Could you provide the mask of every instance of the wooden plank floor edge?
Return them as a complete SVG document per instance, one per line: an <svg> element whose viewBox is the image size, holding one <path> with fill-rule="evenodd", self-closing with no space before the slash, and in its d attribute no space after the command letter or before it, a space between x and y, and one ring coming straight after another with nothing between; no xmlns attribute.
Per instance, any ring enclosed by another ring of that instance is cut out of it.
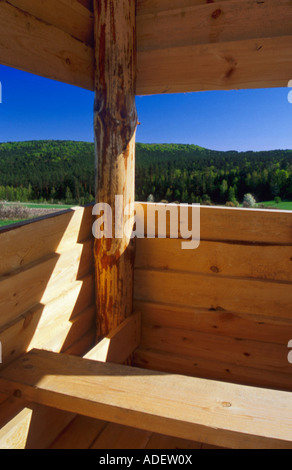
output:
<svg viewBox="0 0 292 470"><path fill-rule="evenodd" d="M111 364L107 364L70 356L43 351L33 350L2 371L0 379L0 390L35 403L99 419L180 438L184 438L228 448L292 448L292 417L289 411L292 407L292 393L262 389L162 373Z"/></svg>

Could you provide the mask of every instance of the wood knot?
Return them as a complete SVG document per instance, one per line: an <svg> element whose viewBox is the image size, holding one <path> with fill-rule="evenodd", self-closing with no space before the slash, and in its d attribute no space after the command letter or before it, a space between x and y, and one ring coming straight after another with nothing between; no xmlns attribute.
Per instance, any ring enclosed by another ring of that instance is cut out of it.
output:
<svg viewBox="0 0 292 470"><path fill-rule="evenodd" d="M222 13L222 10L219 8L217 9L213 12L211 16L213 19L217 19Z"/></svg>
<svg viewBox="0 0 292 470"><path fill-rule="evenodd" d="M214 273L219 273L220 271L220 269L218 267L214 266L213 266L209 269Z"/></svg>
<svg viewBox="0 0 292 470"><path fill-rule="evenodd" d="M230 402L222 402L222 406L225 408L229 408L233 406L232 405Z"/></svg>
<svg viewBox="0 0 292 470"><path fill-rule="evenodd" d="M21 391L17 389L17 390L14 391L13 396L17 398L21 398L22 396L22 392Z"/></svg>

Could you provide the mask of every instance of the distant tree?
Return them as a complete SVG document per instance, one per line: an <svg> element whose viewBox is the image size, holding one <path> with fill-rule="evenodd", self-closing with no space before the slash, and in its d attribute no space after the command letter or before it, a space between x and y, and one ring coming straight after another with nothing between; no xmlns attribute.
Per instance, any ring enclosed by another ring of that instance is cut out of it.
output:
<svg viewBox="0 0 292 470"><path fill-rule="evenodd" d="M256 201L253 195L249 193L248 193L244 195L243 202L243 207L247 208L251 208L255 207L256 203Z"/></svg>
<svg viewBox="0 0 292 470"><path fill-rule="evenodd" d="M150 194L147 199L147 202L152 203L156 202L155 201L155 199L153 195L151 194Z"/></svg>

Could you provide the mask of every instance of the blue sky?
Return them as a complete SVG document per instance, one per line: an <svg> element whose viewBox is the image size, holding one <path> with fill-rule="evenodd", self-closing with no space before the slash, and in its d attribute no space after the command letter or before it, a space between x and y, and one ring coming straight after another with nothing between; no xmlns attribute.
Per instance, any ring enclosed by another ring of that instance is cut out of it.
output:
<svg viewBox="0 0 292 470"><path fill-rule="evenodd" d="M147 143L190 143L217 150L255 150L292 149L292 104L288 100L289 87L276 89L209 92L173 95L164 95L137 97L137 107L140 123L137 132L137 141ZM50 139L93 141L93 93L82 89L46 79L5 67L0 65L0 80L2 84L2 104L0 104L0 142L29 140Z"/></svg>

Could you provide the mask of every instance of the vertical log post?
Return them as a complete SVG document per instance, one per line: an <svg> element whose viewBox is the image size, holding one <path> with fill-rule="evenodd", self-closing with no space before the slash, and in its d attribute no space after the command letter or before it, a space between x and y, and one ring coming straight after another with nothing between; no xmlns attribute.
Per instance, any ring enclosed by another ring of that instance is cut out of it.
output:
<svg viewBox="0 0 292 470"><path fill-rule="evenodd" d="M122 210L128 205L135 202L135 140L137 121L135 101L136 67L136 21L135 0L94 0L95 60L95 88L94 125L96 149L96 186L97 202L109 204L112 210L113 218L113 227L116 215L115 208L116 196L122 196ZM132 314L133 304L133 278L135 249L133 239L131 242L124 234L119 238L115 238L115 226L112 239L108 238L96 239L94 251L96 275L96 294L98 325L98 336L106 335L126 318ZM123 216L123 222L127 221L129 216Z"/></svg>

